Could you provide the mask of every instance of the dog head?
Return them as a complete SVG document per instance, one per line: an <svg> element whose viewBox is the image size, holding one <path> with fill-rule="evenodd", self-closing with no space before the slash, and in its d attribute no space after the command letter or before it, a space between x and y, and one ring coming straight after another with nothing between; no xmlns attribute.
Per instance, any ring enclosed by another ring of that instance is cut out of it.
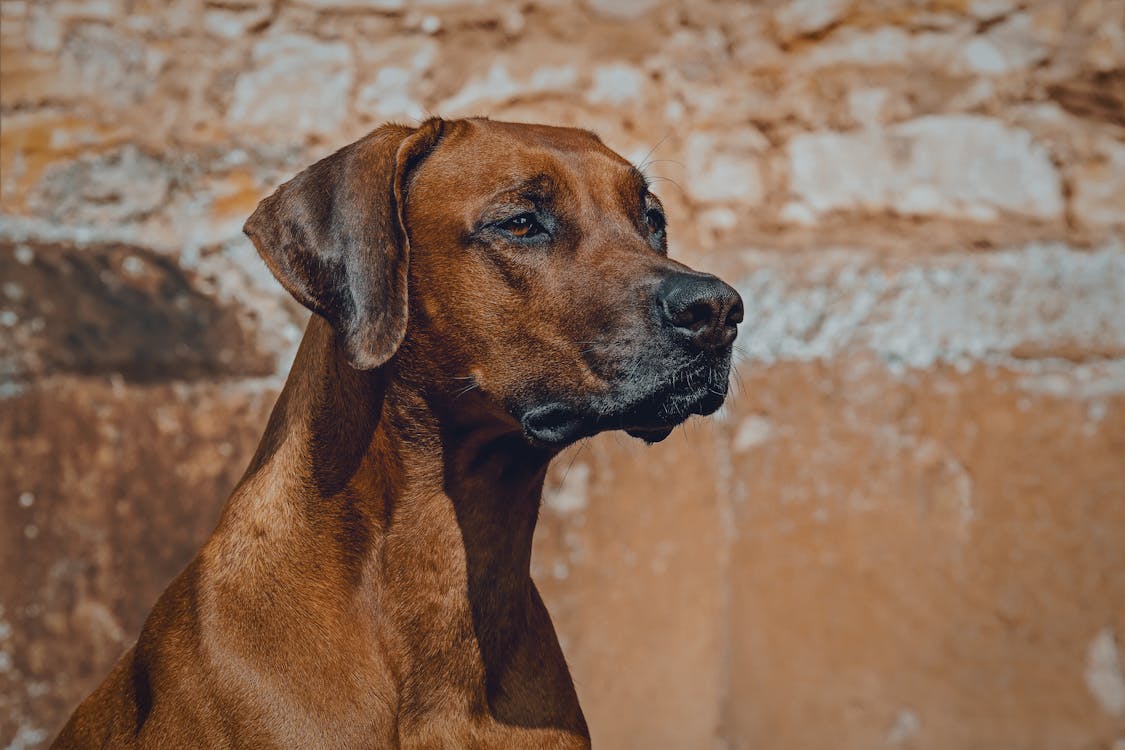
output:
<svg viewBox="0 0 1125 750"><path fill-rule="evenodd" d="M386 126L307 169L262 202L245 229L279 280L299 301L331 322L353 367L378 368L392 358L426 363L430 396L454 405L460 397L516 428L534 442L554 449L601 431L619 429L654 443L691 415L715 412L727 394L732 344L744 311L738 293L714 276L696 272L668 258L665 213L640 172L587 131L482 120L431 120L416 129Z"/></svg>

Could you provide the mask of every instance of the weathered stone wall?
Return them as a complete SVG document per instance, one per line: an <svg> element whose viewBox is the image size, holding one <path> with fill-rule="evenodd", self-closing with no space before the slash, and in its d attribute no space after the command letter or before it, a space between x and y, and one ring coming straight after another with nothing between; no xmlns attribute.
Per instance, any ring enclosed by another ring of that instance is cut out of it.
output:
<svg viewBox="0 0 1125 750"><path fill-rule="evenodd" d="M550 481L534 563L601 748L944 748L1121 750L1125 743L1125 53L1125 3L1120 0L796 0L755 4L698 0L520 0L0 0L0 746L39 747L136 634L150 605L205 537L254 446L304 323L239 232L254 204L288 174L385 120L469 113L585 126L650 172L670 212L674 255L738 280L749 309L740 344L738 394L719 418L691 424L656 449L606 435L563 457Z"/></svg>

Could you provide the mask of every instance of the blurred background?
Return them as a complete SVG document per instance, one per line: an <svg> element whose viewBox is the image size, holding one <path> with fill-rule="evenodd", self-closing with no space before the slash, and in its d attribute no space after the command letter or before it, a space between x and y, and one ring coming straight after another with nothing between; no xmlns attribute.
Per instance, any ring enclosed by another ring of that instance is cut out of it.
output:
<svg viewBox="0 0 1125 750"><path fill-rule="evenodd" d="M691 423L656 448L606 434L561 457L548 482L533 568L558 629L599 748L1123 750L1125 743L1125 3L1120 0L798 0L754 4L697 0L0 0L0 747L41 748L134 638L155 599L207 536L258 440L307 318L270 277L239 228L259 200L295 171L385 121L471 114L587 127L650 173L670 213L673 256L736 282L748 305L734 397L716 418Z"/></svg>

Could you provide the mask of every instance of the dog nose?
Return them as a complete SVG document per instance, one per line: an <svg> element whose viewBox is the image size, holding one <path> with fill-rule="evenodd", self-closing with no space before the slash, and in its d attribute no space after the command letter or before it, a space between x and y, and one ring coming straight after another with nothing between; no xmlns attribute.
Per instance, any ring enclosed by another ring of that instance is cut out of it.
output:
<svg viewBox="0 0 1125 750"><path fill-rule="evenodd" d="M657 289L657 303L664 322L687 338L690 343L699 349L716 350L731 344L736 337L738 324L743 320L744 313L742 299L735 289L716 277L708 274L675 273L665 278Z"/></svg>

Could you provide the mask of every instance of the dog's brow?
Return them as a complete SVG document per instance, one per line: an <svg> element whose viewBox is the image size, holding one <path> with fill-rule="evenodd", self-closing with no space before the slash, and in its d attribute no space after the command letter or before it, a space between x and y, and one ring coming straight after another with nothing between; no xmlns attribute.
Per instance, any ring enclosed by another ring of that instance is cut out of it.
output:
<svg viewBox="0 0 1125 750"><path fill-rule="evenodd" d="M538 174L528 178L521 179L497 191L490 196L490 200L497 201L507 198L520 198L536 202L541 201L555 192L555 180L546 174Z"/></svg>

